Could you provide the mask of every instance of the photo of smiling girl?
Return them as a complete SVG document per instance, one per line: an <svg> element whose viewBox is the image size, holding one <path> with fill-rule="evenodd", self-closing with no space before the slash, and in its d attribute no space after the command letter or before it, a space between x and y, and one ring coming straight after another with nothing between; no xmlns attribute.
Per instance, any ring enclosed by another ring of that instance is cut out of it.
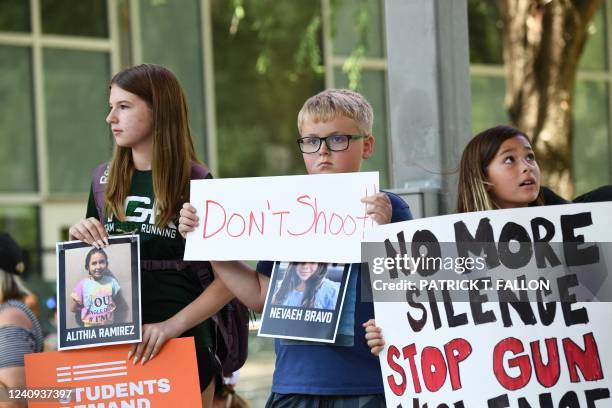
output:
<svg viewBox="0 0 612 408"><path fill-rule="evenodd" d="M288 267L284 277L273 297L272 304L286 306L300 307L333 310L335 309L337 299L340 287L340 282L335 282L327 278L327 264L322 263L304 262L293 262Z"/></svg>
<svg viewBox="0 0 612 408"><path fill-rule="evenodd" d="M334 343L338 334L340 317L344 304L350 272L350 264L323 263L309 262L274 262L270 283L263 310L258 335L265 337L272 337L291 342L317 342Z"/></svg>
<svg viewBox="0 0 612 408"><path fill-rule="evenodd" d="M103 249L94 247L81 241L58 242L56 246L57 270L57 309L58 351L115 344L133 343L142 340L142 326L140 302L140 284L139 241L137 236L131 235L109 237L109 246Z"/></svg>
<svg viewBox="0 0 612 408"><path fill-rule="evenodd" d="M122 297L121 288L117 280L112 274L108 268L109 263L107 254L103 249L93 248L87 253L85 260L85 270L89 276L80 280L71 293L71 310L79 314L80 321L84 327L107 325L115 323L115 314L118 307L123 306L125 302Z"/></svg>

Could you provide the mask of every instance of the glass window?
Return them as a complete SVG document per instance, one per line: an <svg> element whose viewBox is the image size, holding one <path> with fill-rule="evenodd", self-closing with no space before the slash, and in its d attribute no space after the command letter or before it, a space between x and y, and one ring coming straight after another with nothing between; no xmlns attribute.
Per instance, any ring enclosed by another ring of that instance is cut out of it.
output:
<svg viewBox="0 0 612 408"><path fill-rule="evenodd" d="M30 32L30 2L23 0L0 0L0 31Z"/></svg>
<svg viewBox="0 0 612 408"><path fill-rule="evenodd" d="M576 90L574 100L573 115L574 129L572 146L575 196L584 193L602 185L609 184L610 167L609 158L610 149L608 135L608 87L605 83L588 81L577 81Z"/></svg>
<svg viewBox="0 0 612 408"><path fill-rule="evenodd" d="M351 54L359 44L360 32L360 27L364 27L366 32L366 40L367 44L365 57L374 58L385 58L385 48L383 30L384 9L380 0L361 0L353 1L346 1L332 2L334 23L332 25L333 51L335 55L343 56L347 56Z"/></svg>
<svg viewBox="0 0 612 408"><path fill-rule="evenodd" d="M381 188L385 188L389 187L388 167L388 149L387 140L388 128L387 105L386 84L384 71L378 71L364 70L362 73L360 90L358 90L370 103L374 112L373 134L375 138L375 147L373 156L363 162L362 167L362 171L380 171L380 178ZM335 85L339 88L348 88L348 77L339 69L335 69Z"/></svg>
<svg viewBox="0 0 612 408"><path fill-rule="evenodd" d="M6 191L15 192L35 192L37 188L35 135L34 130L32 74L31 49L22 47L0 46L0 107L0 169L0 192Z"/></svg>
<svg viewBox="0 0 612 408"><path fill-rule="evenodd" d="M593 18L587 30L587 39L579 63L579 69L600 70L605 70L607 65L606 62L606 32L607 28L605 22L604 15L606 7L606 3L603 3Z"/></svg>
<svg viewBox="0 0 612 408"><path fill-rule="evenodd" d="M107 10L107 1L103 0L90 0L84 1L62 0L40 0L41 4L42 32L48 34L108 38Z"/></svg>
<svg viewBox="0 0 612 408"><path fill-rule="evenodd" d="M130 0L116 0L116 14L118 29L118 36L117 40L119 45L118 56L121 68L133 65L132 60L133 45L131 41Z"/></svg>
<svg viewBox="0 0 612 408"><path fill-rule="evenodd" d="M497 77L471 77L471 84L472 108L472 126L473 134L477 134L481 131L499 124L507 124L510 122L504 105L505 91L505 79Z"/></svg>
<svg viewBox="0 0 612 408"><path fill-rule="evenodd" d="M503 64L502 23L497 2L486 0L468 0L468 25L470 56L470 62L477 64Z"/></svg>
<svg viewBox="0 0 612 408"><path fill-rule="evenodd" d="M305 170L296 141L298 134L296 123L298 112L306 99L324 88L323 76L305 68L301 69L296 65L296 54L304 31L314 16L320 16L320 3L316 1L286 1L264 2L249 0L244 2L244 17L237 26L232 25L233 8L230 1L212 1L212 5L216 100L220 177L234 177L303 174ZM235 29L234 34L229 33L231 28Z"/></svg>
<svg viewBox="0 0 612 408"><path fill-rule="evenodd" d="M144 62L161 64L171 69L180 81L187 96L190 116L190 123L199 158L205 161L206 135L204 90L202 50L200 22L200 9L198 0L171 2L140 1L142 36L142 56ZM175 23L180 20L180 24Z"/></svg>
<svg viewBox="0 0 612 408"><path fill-rule="evenodd" d="M109 128L105 121L108 110L109 57L107 53L97 52L51 49L45 49L44 54L45 100L47 116L47 128L50 192L57 193L89 192L93 168L98 164L110 159L112 144Z"/></svg>

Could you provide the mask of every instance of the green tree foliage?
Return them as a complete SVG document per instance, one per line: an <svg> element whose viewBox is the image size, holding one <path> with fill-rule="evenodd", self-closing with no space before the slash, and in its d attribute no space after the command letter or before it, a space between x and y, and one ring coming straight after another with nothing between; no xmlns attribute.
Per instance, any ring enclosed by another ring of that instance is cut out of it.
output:
<svg viewBox="0 0 612 408"><path fill-rule="evenodd" d="M323 89L324 85L321 51L321 12L319 2L308 0L234 0L230 2L218 0L212 2L213 39L219 155L223 159L220 163L220 175L224 177L257 176L303 173L303 165L295 140L298 135L296 123L297 113L307 98Z"/></svg>
<svg viewBox="0 0 612 408"><path fill-rule="evenodd" d="M468 18L469 34L470 62L476 64L503 64L502 27L502 22L497 3L489 0L468 0Z"/></svg>
<svg viewBox="0 0 612 408"><path fill-rule="evenodd" d="M499 106L498 112L505 108L508 121L532 137L542 172L543 182L568 198L572 196L573 179L572 142L574 127L574 97L576 86L576 73L579 68L605 70L604 34L593 36L597 31L593 17L603 1L557 0L499 0L495 2L488 0L468 0L470 51L470 63L499 65L505 64L505 107ZM583 57L586 44L595 39L599 46L587 47ZM482 107L481 101L473 100L474 109ZM603 30L604 23L601 17L597 26ZM593 109L581 117L586 120L586 115L592 115ZM589 134L583 133L582 138L590 138Z"/></svg>
<svg viewBox="0 0 612 408"><path fill-rule="evenodd" d="M272 50L276 39L287 34L276 31L278 27L276 20L281 16L276 14L277 10L269 0L232 0L233 13L229 27L229 33L236 36L242 21L247 15L251 21L250 27L261 42L261 46L256 63L256 69L259 74L266 75L274 61L274 54ZM308 72L321 76L324 74L324 64L322 60L321 17L320 11L311 14L309 22L298 31L299 44L293 57L294 64L289 75L291 79L296 80L299 75ZM361 75L363 67L363 63L368 47L368 37L370 18L368 7L368 0L353 0L359 4L354 15L355 25L355 32L358 42L342 66L342 71L347 75L350 89L358 89L361 84ZM332 38L336 32L334 20L335 13L341 5L341 0L330 0L332 32Z"/></svg>

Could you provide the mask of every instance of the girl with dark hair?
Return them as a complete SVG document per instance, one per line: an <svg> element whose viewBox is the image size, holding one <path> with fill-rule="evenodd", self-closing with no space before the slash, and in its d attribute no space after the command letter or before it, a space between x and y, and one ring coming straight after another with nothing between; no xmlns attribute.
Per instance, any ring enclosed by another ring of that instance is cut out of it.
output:
<svg viewBox="0 0 612 408"><path fill-rule="evenodd" d="M278 305L310 308L327 309L333 310L335 307L339 289L339 283L334 282L326 278L327 270L327 264L321 263L293 262L289 265L279 288L276 292L273 297L272 303Z"/></svg>
<svg viewBox="0 0 612 408"><path fill-rule="evenodd" d="M544 201L540 189L540 172L528 135L510 126L499 125L477 134L466 146L461 158L460 167L457 209L459 213L544 205ZM366 331L366 340L373 354L378 355L384 346L381 330L375 323L373 318L364 324Z"/></svg>
<svg viewBox="0 0 612 408"><path fill-rule="evenodd" d="M211 407L214 390L214 379L220 370L215 361L211 328L208 319L233 297L219 278L203 289L195 264L182 263L185 242L177 230L176 224L181 203L188 200L191 175L208 174L207 170L197 159L189 126L186 97L178 80L169 69L155 64L143 64L120 71L111 79L109 100L110 112L106 118L115 140L115 150L106 172L92 185L86 218L70 228L70 239L79 239L97 247L108 246L107 231L134 233L140 236L142 318L143 322L142 342L132 348L128 357L143 364L158 354L167 340L181 336L194 336L203 404ZM98 214L93 187L104 186L104 214Z"/></svg>
<svg viewBox="0 0 612 408"><path fill-rule="evenodd" d="M529 138L522 132L512 127L504 125L499 125L479 133L468 143L463 152L460 165L457 212L463 212L482 211L503 208L513 208L529 206L543 205L544 203L540 189L540 172Z"/></svg>
<svg viewBox="0 0 612 408"><path fill-rule="evenodd" d="M115 312L118 307L124 307L125 302L120 291L120 286L118 282L108 269L108 257L105 251L99 248L92 248L87 254L85 258L85 269L88 273L88 277L81 280L76 286L71 294L72 305L71 310L80 314L80 321L85 327L114 324L115 320Z"/></svg>

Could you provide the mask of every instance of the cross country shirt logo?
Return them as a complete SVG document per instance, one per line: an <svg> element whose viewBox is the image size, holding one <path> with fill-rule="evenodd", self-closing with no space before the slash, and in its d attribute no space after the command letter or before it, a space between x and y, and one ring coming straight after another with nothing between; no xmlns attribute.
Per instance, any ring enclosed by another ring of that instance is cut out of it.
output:
<svg viewBox="0 0 612 408"><path fill-rule="evenodd" d="M141 233L154 235L164 237L175 238L177 235L177 229L176 225L172 220L165 228L161 228L156 225L156 216L158 212L154 203L150 197L132 195L125 198L125 221L122 222L109 217L105 225L107 232L124 233Z"/></svg>

